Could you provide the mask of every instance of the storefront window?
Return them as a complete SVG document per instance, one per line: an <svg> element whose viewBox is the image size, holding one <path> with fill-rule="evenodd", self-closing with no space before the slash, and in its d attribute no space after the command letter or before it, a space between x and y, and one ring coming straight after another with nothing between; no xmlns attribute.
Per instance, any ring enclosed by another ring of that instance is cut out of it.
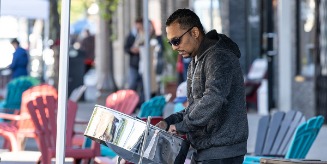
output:
<svg viewBox="0 0 327 164"><path fill-rule="evenodd" d="M297 31L297 75L307 77L313 77L314 75L314 51L315 45L314 47L315 37L315 9L316 5L314 0L299 0L301 1L297 1L297 27L296 25Z"/></svg>

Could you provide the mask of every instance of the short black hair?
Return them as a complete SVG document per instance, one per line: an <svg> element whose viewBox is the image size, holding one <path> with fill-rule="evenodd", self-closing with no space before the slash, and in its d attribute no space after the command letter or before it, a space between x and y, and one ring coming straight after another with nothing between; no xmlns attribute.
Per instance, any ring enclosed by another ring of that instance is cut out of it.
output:
<svg viewBox="0 0 327 164"><path fill-rule="evenodd" d="M182 29L188 29L193 27L197 27L203 35L205 32L202 24L199 17L198 17L192 10L188 9L183 8L185 9L180 9L176 10L173 14L170 15L166 22L166 26L170 26L171 24L176 22L179 23Z"/></svg>
<svg viewBox="0 0 327 164"><path fill-rule="evenodd" d="M144 18L140 17L136 19L135 22L136 23L141 23L142 25L143 21L143 19Z"/></svg>
<svg viewBox="0 0 327 164"><path fill-rule="evenodd" d="M11 40L11 44L15 43L15 44L19 45L20 44L17 38L15 38Z"/></svg>

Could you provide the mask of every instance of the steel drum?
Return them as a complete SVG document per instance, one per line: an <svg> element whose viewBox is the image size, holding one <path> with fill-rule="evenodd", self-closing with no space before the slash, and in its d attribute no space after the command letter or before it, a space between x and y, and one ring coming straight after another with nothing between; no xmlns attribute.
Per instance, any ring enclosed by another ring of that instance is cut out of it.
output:
<svg viewBox="0 0 327 164"><path fill-rule="evenodd" d="M135 163L141 162L144 164L156 163L171 164L175 164L184 163L189 147L189 143L178 136L173 135L165 131L139 119L130 116L109 108L98 105L96 105L93 112L86 129L84 135L94 140L111 148L117 155L126 160Z"/></svg>

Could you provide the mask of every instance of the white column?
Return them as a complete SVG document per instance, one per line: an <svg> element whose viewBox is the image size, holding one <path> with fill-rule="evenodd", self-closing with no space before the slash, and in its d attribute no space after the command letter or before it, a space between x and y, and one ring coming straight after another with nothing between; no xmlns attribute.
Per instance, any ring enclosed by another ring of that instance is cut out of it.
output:
<svg viewBox="0 0 327 164"><path fill-rule="evenodd" d="M63 0L61 4L62 4L61 13L61 23L60 44L61 42L60 49L60 56L59 71L58 94L58 108L57 121L56 154L56 164L63 164L65 159L66 128L66 124L67 102L67 95L68 73L68 64L69 62L68 53L70 26L69 22L70 18L70 0Z"/></svg>
<svg viewBox="0 0 327 164"><path fill-rule="evenodd" d="M287 111L291 110L292 106L291 92L292 90L292 77L293 79L292 70L292 34L293 34L292 30L294 19L292 16L292 1L286 0L279 0L278 3L278 73L278 82L279 86L278 91L278 109L282 111Z"/></svg>

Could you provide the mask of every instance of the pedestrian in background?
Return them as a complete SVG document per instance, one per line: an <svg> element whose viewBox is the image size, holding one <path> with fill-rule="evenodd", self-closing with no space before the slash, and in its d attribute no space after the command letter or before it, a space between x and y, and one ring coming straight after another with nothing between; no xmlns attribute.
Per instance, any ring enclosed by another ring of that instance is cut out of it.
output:
<svg viewBox="0 0 327 164"><path fill-rule="evenodd" d="M144 102L144 98L143 83L141 74L139 72L140 52L140 48L144 43L144 33L143 22L143 18L137 18L135 22L135 28L133 28L127 37L125 43L124 48L125 52L129 55L129 65L128 84L128 88L134 90L139 93L140 99L140 103L138 104L142 104Z"/></svg>
<svg viewBox="0 0 327 164"><path fill-rule="evenodd" d="M28 74L28 69L29 57L27 51L20 46L20 43L16 38L12 40L11 43L15 50L15 51L13 54L13 56L11 64L9 66L10 69L12 74L12 79L16 78L20 76L27 76Z"/></svg>
<svg viewBox="0 0 327 164"><path fill-rule="evenodd" d="M81 42L81 46L80 50L81 50L85 57L84 61L85 67L85 73L89 71L88 70L92 68L94 64L95 52L95 38L87 28L85 31L85 36L82 40Z"/></svg>
<svg viewBox="0 0 327 164"><path fill-rule="evenodd" d="M173 111L174 113L179 112L186 108L188 106L187 95L187 82L185 81L181 83L178 87L176 91L176 97L173 102L174 102L174 111Z"/></svg>
<svg viewBox="0 0 327 164"><path fill-rule="evenodd" d="M186 135L192 146L196 151L193 153L191 163L212 164L239 164L243 163L244 156L247 152L248 126L245 98L244 83L243 74L240 65L239 59L241 55L237 44L228 37L213 30L206 34L198 16L192 11L188 9L178 9L166 20L166 27L167 37L173 49L177 51L184 58L192 58L187 74L187 94L189 106L180 112L173 114L157 124L156 126L167 130L171 133L181 135Z"/></svg>

